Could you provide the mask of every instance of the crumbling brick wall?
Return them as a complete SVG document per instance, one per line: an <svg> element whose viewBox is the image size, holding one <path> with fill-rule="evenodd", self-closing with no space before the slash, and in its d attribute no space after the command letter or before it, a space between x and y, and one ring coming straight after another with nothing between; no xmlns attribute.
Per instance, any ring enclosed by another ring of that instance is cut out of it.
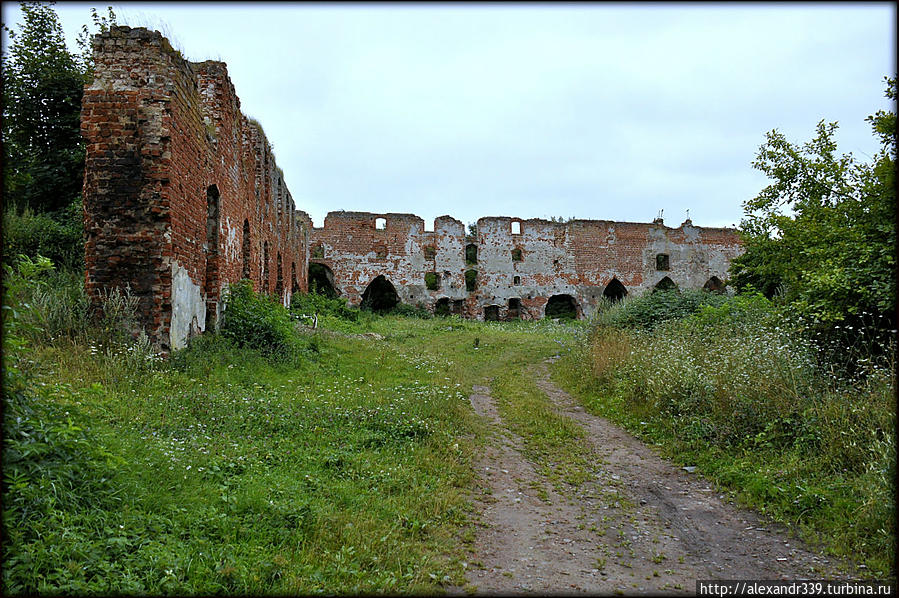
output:
<svg viewBox="0 0 899 598"><path fill-rule="evenodd" d="M293 291L307 289L309 216L297 210L261 127L243 115L224 62L189 63L157 32L142 28L114 27L93 39L95 79L85 87L82 109L82 133L86 140L86 169L83 191L85 220L86 289L95 308L100 308L103 293L114 287L129 287L138 300L139 325L166 350L183 347L191 335L216 325L222 312L221 295L230 283L248 277L257 289L277 294L287 304Z"/></svg>
<svg viewBox="0 0 899 598"><path fill-rule="evenodd" d="M505 217L480 218L477 223L477 239L466 237L464 224L445 215L435 220L434 231L425 231L423 220L413 215L348 212L330 212L321 228L312 230L313 261L330 268L335 288L353 304L359 304L366 289L375 277L382 275L394 284L401 302L421 305L433 311L442 301L452 310L471 318L500 317L543 318L548 300L557 295L570 295L580 317L591 316L604 296L611 296L619 283L624 293L638 293L653 288L666 278L679 288L721 287L732 260L743 252L739 234L733 229L695 227L689 219L676 228L666 227L660 219L650 224L576 219L565 223L536 219L523 220ZM476 263L466 263L465 248L471 242L477 247ZM438 288L428 290L425 277L429 272L439 276ZM476 271L474 290L466 288L465 271ZM378 220L384 220L384 229L377 228Z"/></svg>

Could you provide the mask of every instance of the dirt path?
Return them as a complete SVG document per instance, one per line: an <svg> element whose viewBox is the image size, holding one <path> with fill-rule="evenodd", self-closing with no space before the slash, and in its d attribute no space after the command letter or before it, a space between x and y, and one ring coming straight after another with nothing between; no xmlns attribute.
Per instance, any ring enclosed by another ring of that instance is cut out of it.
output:
<svg viewBox="0 0 899 598"><path fill-rule="evenodd" d="M709 484L660 458L641 442L603 418L586 413L573 398L549 381L546 363L532 368L533 380L563 414L578 422L586 431L599 467L596 477L564 497L554 490L522 454L522 440L506 428L487 387L475 387L470 399L475 412L491 421L497 437L485 452L480 467L484 494L477 499L482 521L468 568L468 590L491 594L537 594L694 592L696 579L816 579L840 577L831 564L757 516L726 503Z"/></svg>

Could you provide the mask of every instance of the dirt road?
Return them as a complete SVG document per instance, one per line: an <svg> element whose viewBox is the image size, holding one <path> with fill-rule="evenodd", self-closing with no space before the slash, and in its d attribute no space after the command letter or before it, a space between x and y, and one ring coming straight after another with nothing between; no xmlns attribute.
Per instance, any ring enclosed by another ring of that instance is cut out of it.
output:
<svg viewBox="0 0 899 598"><path fill-rule="evenodd" d="M482 520L467 568L468 591L493 594L538 594L695 592L696 579L837 579L834 565L752 513L733 506L708 483L658 457L647 446L607 420L585 412L572 397L549 381L547 364L532 368L533 380L563 413L584 427L599 467L597 476L563 496L538 474L522 453L522 440L505 427L488 387L475 387L470 399L476 412L490 421L497 439L489 445L480 465L483 493L478 500Z"/></svg>

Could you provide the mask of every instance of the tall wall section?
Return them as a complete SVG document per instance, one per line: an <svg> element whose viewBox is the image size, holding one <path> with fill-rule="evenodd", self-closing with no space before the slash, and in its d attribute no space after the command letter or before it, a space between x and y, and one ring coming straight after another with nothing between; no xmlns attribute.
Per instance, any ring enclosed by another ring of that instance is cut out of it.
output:
<svg viewBox="0 0 899 598"><path fill-rule="evenodd" d="M292 292L307 290L308 240L312 227L308 214L297 211L261 127L243 115L224 62L189 63L157 32L141 28L116 27L93 38L94 81L86 86L82 106L82 133L87 143L83 194L86 237L86 290L96 308L110 288L127 286L138 299L140 326L166 350L183 347L189 337L219 323L222 294L229 284L247 277L257 289L276 294L287 304Z"/></svg>
<svg viewBox="0 0 899 598"><path fill-rule="evenodd" d="M569 295L580 317L592 316L603 297L618 298L625 294L638 293L671 283L678 288L699 288L722 289L732 259L743 253L739 234L733 229L695 227L689 219L676 228L667 227L660 219L648 224L594 220L575 220L563 223L537 219L523 220L505 217L479 218L476 237L467 237L463 223L447 216L436 218L433 231L425 231L423 219L409 214L381 214L354 212L330 212L321 228L314 228L311 237L311 262L327 267L336 290L352 304L359 304L372 280L381 275L393 284L402 303L420 304L434 311L442 302L450 311L469 317L542 319L551 297Z"/></svg>

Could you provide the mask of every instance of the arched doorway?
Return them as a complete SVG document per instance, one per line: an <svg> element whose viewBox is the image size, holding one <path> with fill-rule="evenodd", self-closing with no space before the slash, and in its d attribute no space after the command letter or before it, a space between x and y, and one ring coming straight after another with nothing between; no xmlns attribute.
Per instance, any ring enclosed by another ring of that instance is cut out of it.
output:
<svg viewBox="0 0 899 598"><path fill-rule="evenodd" d="M377 312L388 312L400 303L399 297L393 284L383 275L378 275L368 286L362 296L362 300L360 305L361 309L371 310Z"/></svg>
<svg viewBox="0 0 899 598"><path fill-rule="evenodd" d="M628 293L624 286L617 278L613 278L606 286L603 292L603 297L612 302L617 302L625 298Z"/></svg>
<svg viewBox="0 0 899 598"><path fill-rule="evenodd" d="M496 305L489 305L484 308L484 317L485 321L499 321L500 317L499 315L500 311L500 306Z"/></svg>
<svg viewBox="0 0 899 598"><path fill-rule="evenodd" d="M323 295L329 298L334 298L339 295L334 284L334 277L333 273L329 267L323 264L313 262L309 264L309 292Z"/></svg>
<svg viewBox="0 0 899 598"><path fill-rule="evenodd" d="M653 291L678 291L677 285L667 276L665 276L654 287Z"/></svg>
<svg viewBox="0 0 899 598"><path fill-rule="evenodd" d="M717 276L712 276L705 284L703 287L704 290L716 293L721 294L725 292L725 285Z"/></svg>
<svg viewBox="0 0 899 598"><path fill-rule="evenodd" d="M435 316L449 316L451 311L449 298L443 297L436 302L434 312Z"/></svg>
<svg viewBox="0 0 899 598"><path fill-rule="evenodd" d="M577 304L574 298L567 294L559 294L551 297L547 303L545 309L545 317L550 318L556 318L577 319Z"/></svg>

